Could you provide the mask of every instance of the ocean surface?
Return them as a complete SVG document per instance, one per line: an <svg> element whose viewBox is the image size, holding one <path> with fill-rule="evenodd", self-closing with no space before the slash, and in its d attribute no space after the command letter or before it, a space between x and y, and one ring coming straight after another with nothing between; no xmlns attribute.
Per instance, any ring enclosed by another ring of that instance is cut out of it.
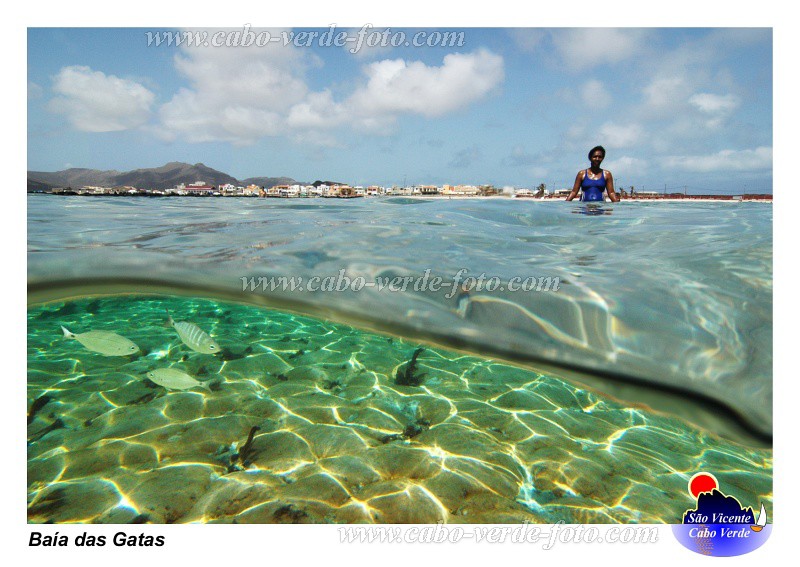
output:
<svg viewBox="0 0 800 567"><path fill-rule="evenodd" d="M616 203L598 212L576 203L499 199L370 198L345 200L75 197L32 195L28 199L28 508L30 522L558 522L677 522L693 503L685 486L695 472L709 471L746 506L764 504L772 517L772 205L761 203ZM141 350L132 356L103 356L92 341L66 338L61 326L76 334L108 330L134 342ZM188 321L212 336L223 352L210 355L191 349L167 323L167 309L176 321ZM180 370L199 383L181 391L147 378L160 369Z"/></svg>

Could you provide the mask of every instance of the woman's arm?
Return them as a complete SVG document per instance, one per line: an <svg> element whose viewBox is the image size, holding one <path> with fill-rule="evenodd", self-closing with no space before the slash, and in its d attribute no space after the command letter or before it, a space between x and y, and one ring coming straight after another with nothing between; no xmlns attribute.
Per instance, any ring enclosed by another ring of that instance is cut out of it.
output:
<svg viewBox="0 0 800 567"><path fill-rule="evenodd" d="M606 187L608 195L612 202L619 202L620 199L619 196L615 193L613 176L610 171L606 171Z"/></svg>
<svg viewBox="0 0 800 567"><path fill-rule="evenodd" d="M573 188L571 192L566 199L566 201L572 201L577 195L581 185L585 171L581 169L578 173L575 180Z"/></svg>

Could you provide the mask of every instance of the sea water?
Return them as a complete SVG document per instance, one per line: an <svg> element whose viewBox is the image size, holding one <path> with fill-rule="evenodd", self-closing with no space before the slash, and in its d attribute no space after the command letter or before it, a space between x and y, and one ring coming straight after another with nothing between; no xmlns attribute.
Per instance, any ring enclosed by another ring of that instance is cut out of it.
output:
<svg viewBox="0 0 800 567"><path fill-rule="evenodd" d="M28 497L31 522L524 522L676 522L693 503L685 486L695 471L710 471L747 506L771 508L771 206L763 204L620 203L603 216L578 215L570 204L506 200L359 199L355 200L164 199L31 196L29 202L28 408ZM496 277L506 286L513 277L559 278L559 289L520 291L473 289L375 289L331 291L243 289L249 277L335 277L342 269L348 278L420 277L427 271L452 284L459 271ZM118 333L140 345L138 357L104 357L63 336L61 325L76 333L99 329ZM219 356L193 352L166 323L167 308L175 319L196 323L224 348ZM206 386L183 391L166 390L145 378L159 367L184 371Z"/></svg>

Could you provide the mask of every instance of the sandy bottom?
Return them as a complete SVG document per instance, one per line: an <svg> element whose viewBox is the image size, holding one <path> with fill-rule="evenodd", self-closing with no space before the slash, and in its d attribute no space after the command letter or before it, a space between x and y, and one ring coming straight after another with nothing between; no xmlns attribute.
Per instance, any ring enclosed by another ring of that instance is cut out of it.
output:
<svg viewBox="0 0 800 567"><path fill-rule="evenodd" d="M724 492L757 509L762 501L772 519L772 451L746 448L699 431L681 421L609 401L554 377L481 358L424 346L411 373L406 366L420 345L314 319L244 306L172 297L115 297L45 305L28 310L28 408L39 406L28 423L28 517L30 522L378 523L480 522L676 523L694 503L687 491L687 481L696 471L714 472ZM60 334L60 324L75 333L107 329L133 340L144 352L136 357L105 357ZM189 320L211 334L225 350L217 356L192 352L165 323L165 306L176 320ZM148 370L178 368L211 387L171 392L146 380ZM398 372L421 385L398 385Z"/></svg>

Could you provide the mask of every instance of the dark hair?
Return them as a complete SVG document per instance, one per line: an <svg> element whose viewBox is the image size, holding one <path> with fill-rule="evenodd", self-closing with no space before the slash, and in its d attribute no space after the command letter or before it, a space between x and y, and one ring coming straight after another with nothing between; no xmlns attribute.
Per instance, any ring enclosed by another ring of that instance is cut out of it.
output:
<svg viewBox="0 0 800 567"><path fill-rule="evenodd" d="M605 159L606 151L603 147L598 145L591 149L588 154L588 159L591 160L591 157L594 152L598 150L602 152L603 156Z"/></svg>

